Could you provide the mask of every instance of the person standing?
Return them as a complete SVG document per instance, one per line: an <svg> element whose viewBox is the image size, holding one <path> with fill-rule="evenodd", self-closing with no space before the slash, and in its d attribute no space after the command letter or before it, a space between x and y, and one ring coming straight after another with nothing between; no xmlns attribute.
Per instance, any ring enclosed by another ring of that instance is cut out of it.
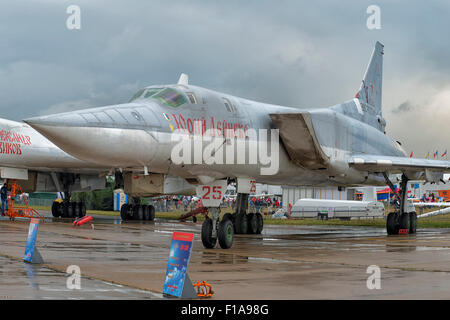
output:
<svg viewBox="0 0 450 320"><path fill-rule="evenodd" d="M188 211L188 207L189 201L186 195L183 199L184 211L186 212Z"/></svg>
<svg viewBox="0 0 450 320"><path fill-rule="evenodd" d="M3 217L5 214L5 209L8 210L8 193L9 189L7 184L6 181L2 187L1 186L0 193L2 205L2 208L1 213Z"/></svg>

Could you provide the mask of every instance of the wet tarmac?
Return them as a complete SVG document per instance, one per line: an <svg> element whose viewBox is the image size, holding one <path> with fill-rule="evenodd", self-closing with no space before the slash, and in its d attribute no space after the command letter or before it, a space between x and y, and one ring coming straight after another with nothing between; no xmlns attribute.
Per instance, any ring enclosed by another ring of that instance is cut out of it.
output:
<svg viewBox="0 0 450 320"><path fill-rule="evenodd" d="M76 228L67 220L48 218L39 227L37 245L44 260L44 265L32 266L22 262L29 223L24 220L9 221L3 217L0 221L0 299L161 299L172 231L194 232L194 243L188 272L192 281L205 280L211 283L215 292L214 299L450 299L450 229L419 229L417 235L387 236L383 228L332 226L284 226L266 225L262 235L237 235L232 249L204 249L200 239L201 223L160 220L153 222L122 222L117 217L95 216L93 223ZM67 277L66 270L69 265L78 265L81 271L81 289L67 289L66 284ZM367 283L374 283L372 273L367 273L367 268L374 265L380 268L380 289L369 289Z"/></svg>

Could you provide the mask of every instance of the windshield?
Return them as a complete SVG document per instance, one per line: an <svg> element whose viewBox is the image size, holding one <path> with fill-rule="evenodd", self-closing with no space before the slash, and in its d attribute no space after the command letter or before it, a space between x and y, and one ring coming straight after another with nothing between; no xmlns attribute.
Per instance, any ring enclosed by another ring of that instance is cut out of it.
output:
<svg viewBox="0 0 450 320"><path fill-rule="evenodd" d="M146 89L140 89L130 100L129 102L133 101L140 97L144 91Z"/></svg>
<svg viewBox="0 0 450 320"><path fill-rule="evenodd" d="M144 98L148 98L152 96L156 93L162 90L162 88L148 88L145 93L144 96Z"/></svg>
<svg viewBox="0 0 450 320"><path fill-rule="evenodd" d="M152 96L152 98L156 99L166 105L173 107L178 107L187 102L187 100L184 96L174 89L170 88L167 88Z"/></svg>

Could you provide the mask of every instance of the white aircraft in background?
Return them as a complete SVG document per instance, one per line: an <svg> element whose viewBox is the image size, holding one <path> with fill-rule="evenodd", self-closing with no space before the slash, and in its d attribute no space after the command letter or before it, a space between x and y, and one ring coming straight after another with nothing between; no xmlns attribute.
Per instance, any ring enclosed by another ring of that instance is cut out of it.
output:
<svg viewBox="0 0 450 320"><path fill-rule="evenodd" d="M4 179L17 180L23 191L28 193L39 192L63 192L63 202L54 202L51 210L54 217L80 217L85 215L86 209L84 202L71 202L71 193L77 191L90 191L105 188L106 183L105 176L99 176L99 172L104 171L108 169L73 157L60 149L27 124L8 120L0 118L0 177Z"/></svg>

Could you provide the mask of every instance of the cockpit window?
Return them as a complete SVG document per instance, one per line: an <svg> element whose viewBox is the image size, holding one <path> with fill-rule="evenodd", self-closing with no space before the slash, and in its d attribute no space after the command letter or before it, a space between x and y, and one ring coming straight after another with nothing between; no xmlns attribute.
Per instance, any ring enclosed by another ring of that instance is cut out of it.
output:
<svg viewBox="0 0 450 320"><path fill-rule="evenodd" d="M187 92L186 94L188 97L191 103L191 104L195 104L199 103L197 101L197 99L194 93L191 92Z"/></svg>
<svg viewBox="0 0 450 320"><path fill-rule="evenodd" d="M177 91L171 88L167 88L152 96L152 98L159 100L161 102L166 105L173 107L178 107L187 102L187 100L184 96Z"/></svg>
<svg viewBox="0 0 450 320"><path fill-rule="evenodd" d="M231 112L235 112L236 111L234 107L228 99L224 98L222 98L225 106L227 110L227 111Z"/></svg>
<svg viewBox="0 0 450 320"><path fill-rule="evenodd" d="M145 93L144 96L144 98L148 98L152 96L156 93L162 90L162 88L148 88Z"/></svg>
<svg viewBox="0 0 450 320"><path fill-rule="evenodd" d="M129 102L133 101L140 97L144 91L146 89L142 89L140 90L131 98Z"/></svg>

